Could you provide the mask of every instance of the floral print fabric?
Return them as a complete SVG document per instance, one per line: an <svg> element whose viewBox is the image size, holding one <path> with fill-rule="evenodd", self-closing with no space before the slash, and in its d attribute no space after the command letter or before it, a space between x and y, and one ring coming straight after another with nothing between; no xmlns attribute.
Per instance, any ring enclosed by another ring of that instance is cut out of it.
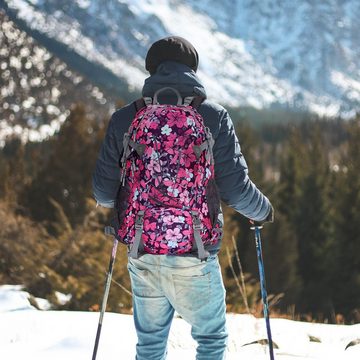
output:
<svg viewBox="0 0 360 360"><path fill-rule="evenodd" d="M197 213L202 223L200 234L204 244L212 244L218 241L219 233L218 229L219 225L211 223L206 194L206 188L209 182L214 176L214 168L210 149L205 146L199 155L195 153L194 146L210 145L209 134L206 130L202 118L197 111L190 106L156 105L148 105L137 113L129 129L130 138L137 144L145 144L145 150L141 156L132 148L124 168L126 182L130 190L124 219L118 231L119 238L128 245L132 244L136 232L135 223L138 211L144 211L144 219L142 233L142 238L145 252L156 254L167 254L176 255L191 252L194 245L193 212Z"/></svg>

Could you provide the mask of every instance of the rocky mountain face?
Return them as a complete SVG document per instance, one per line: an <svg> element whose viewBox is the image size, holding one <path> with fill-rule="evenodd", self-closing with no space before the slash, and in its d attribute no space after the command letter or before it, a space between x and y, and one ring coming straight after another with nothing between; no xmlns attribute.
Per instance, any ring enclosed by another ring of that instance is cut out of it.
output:
<svg viewBox="0 0 360 360"><path fill-rule="evenodd" d="M130 92L138 92L146 76L144 68L144 57L150 44L161 37L174 34L186 37L195 45L200 55L199 77L207 88L209 98L231 106L249 105L258 108L278 107L299 110L308 110L323 115L337 115L350 116L360 109L360 47L358 26L360 17L360 2L353 0L326 0L319 2L307 0L266 0L262 1L250 0L141 0L0 0L0 5L16 24L30 36L40 42L50 58L54 55L62 60L63 66L75 69L83 81L89 81L112 94L126 98ZM8 66L15 61L26 64L28 55L22 53L7 61ZM45 77L47 72L40 71Z"/></svg>
<svg viewBox="0 0 360 360"><path fill-rule="evenodd" d="M116 98L96 86L51 53L23 31L19 30L16 25L6 16L4 12L0 10L0 68L1 72L0 83L0 147L7 136L17 135L26 140L38 141L52 135L59 127L69 114L73 103L84 103L91 115L101 117L106 117L114 103Z"/></svg>

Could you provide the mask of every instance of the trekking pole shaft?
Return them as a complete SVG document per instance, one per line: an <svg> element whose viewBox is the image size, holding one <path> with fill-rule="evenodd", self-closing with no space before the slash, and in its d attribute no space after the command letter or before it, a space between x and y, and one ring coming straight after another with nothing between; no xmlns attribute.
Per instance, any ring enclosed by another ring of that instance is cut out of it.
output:
<svg viewBox="0 0 360 360"><path fill-rule="evenodd" d="M258 263L260 280L261 292L263 304L263 310L265 319L268 338L269 344L270 360L274 360L273 345L270 324L269 313L269 309L268 305L266 285L265 276L264 266L262 254L261 238L260 233L260 228L256 225L254 229L255 231L255 235L256 247Z"/></svg>
<svg viewBox="0 0 360 360"><path fill-rule="evenodd" d="M95 360L96 358L101 332L103 319L106 308L109 293L110 289L111 281L116 254L117 251L118 241L115 237L114 241L111 255L107 274L105 283L105 287L100 314L97 331L96 336L93 353L92 360Z"/></svg>

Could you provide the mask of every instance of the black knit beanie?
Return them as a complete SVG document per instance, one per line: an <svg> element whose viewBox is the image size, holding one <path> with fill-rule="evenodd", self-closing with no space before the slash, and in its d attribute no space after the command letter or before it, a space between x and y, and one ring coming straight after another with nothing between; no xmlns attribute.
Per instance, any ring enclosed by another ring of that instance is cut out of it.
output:
<svg viewBox="0 0 360 360"><path fill-rule="evenodd" d="M196 50L190 42L185 39L181 37L175 36L171 36L159 40L152 44L152 45L148 51L145 62L146 69L151 75L155 73L157 68L162 62L167 61L173 61L181 63L186 65L196 72L198 67L199 59L198 54Z"/></svg>

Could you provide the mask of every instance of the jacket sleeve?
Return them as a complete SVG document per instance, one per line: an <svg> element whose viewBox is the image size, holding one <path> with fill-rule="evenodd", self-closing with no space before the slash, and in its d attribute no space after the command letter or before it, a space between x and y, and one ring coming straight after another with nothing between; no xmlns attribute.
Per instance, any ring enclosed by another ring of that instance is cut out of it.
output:
<svg viewBox="0 0 360 360"><path fill-rule="evenodd" d="M105 137L100 150L92 180L94 197L98 204L104 207L110 208L114 207L115 198L120 182L119 171L119 160L122 146L115 135L114 115L109 123Z"/></svg>
<svg viewBox="0 0 360 360"><path fill-rule="evenodd" d="M271 210L271 205L268 199L260 191L250 179L248 175L248 168L235 132L234 126L232 121L225 108L221 113L221 118L220 129L214 145L215 175L216 182L218 187L221 199L229 206L248 218L257 221L262 221L266 219Z"/></svg>

